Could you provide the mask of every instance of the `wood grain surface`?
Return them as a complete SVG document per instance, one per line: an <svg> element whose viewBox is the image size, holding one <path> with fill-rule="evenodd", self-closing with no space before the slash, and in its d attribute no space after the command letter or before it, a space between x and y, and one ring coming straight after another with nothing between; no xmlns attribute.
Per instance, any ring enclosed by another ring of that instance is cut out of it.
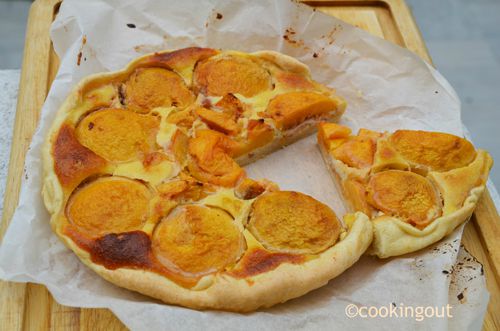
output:
<svg viewBox="0 0 500 331"><path fill-rule="evenodd" d="M49 29L59 7L60 0L36 0L31 7L27 28L24 55L11 153L2 220L0 227L0 237L3 237L17 204L23 170L25 155L38 122L41 108L59 66L59 61L52 47L49 35ZM34 284L0 282L0 330L122 330L127 328L107 309L82 309L63 306L54 301L45 287ZM383 0L379 1L357 0L317 0L304 2L324 12L361 28L377 36L409 49L430 63L432 63L417 26L406 4L401 0ZM500 245L496 244L496 240L500 239L500 218L490 197L487 192L478 205L473 217L466 227L463 238L463 242L468 251L480 261L484 266L487 283L491 296L484 322L484 330L500 330Z"/></svg>

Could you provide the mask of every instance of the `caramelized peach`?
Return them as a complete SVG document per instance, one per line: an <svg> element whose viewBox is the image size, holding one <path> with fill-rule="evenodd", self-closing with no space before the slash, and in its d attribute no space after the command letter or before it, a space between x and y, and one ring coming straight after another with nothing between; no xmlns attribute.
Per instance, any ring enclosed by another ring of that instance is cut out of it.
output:
<svg viewBox="0 0 500 331"><path fill-rule="evenodd" d="M140 113L146 113L150 110L156 107L164 107L177 106L183 108L194 102L195 98L192 92L188 89L183 80L179 75L169 70L161 68L139 68L131 75L126 83L125 95L127 108Z"/></svg>
<svg viewBox="0 0 500 331"><path fill-rule="evenodd" d="M136 159L141 155L153 151L156 145L156 136L159 126L159 121L157 117L146 115L142 115L129 111L121 109L106 109L93 112L84 118L78 125L76 129L76 135L78 140L85 146L93 151L100 156L110 161L124 162Z"/></svg>
<svg viewBox="0 0 500 331"><path fill-rule="evenodd" d="M211 187L198 182L192 177L182 172L177 179L162 183L156 186L156 189L158 193L158 197L155 206L155 213L158 219L165 216L174 208L181 203L197 201L207 196L209 192L213 191Z"/></svg>
<svg viewBox="0 0 500 331"><path fill-rule="evenodd" d="M363 128L361 128L358 132L358 136L363 137L369 138L373 140L375 142L377 142L378 139L382 137L382 134L378 132Z"/></svg>
<svg viewBox="0 0 500 331"><path fill-rule="evenodd" d="M346 141L338 147L334 149L332 153L335 158L341 161L347 165L359 169L368 167L372 165L374 157L376 145L371 138L357 136L353 136Z"/></svg>
<svg viewBox="0 0 500 331"><path fill-rule="evenodd" d="M195 117L191 108L193 107L188 107L188 108L180 111L172 112L167 118L167 122L187 129L191 128L195 119Z"/></svg>
<svg viewBox="0 0 500 331"><path fill-rule="evenodd" d="M236 133L237 129L237 125L232 116L224 113L211 110L205 108L199 107L196 111L196 113L202 120L204 122L212 129L228 134L232 134Z"/></svg>
<svg viewBox="0 0 500 331"><path fill-rule="evenodd" d="M187 181L183 180L175 180L167 182L161 184L157 186L157 190L158 192L161 196L170 198L175 196L183 192L188 189L188 185Z"/></svg>
<svg viewBox="0 0 500 331"><path fill-rule="evenodd" d="M316 117L330 112L336 109L337 105L335 101L322 94L310 92L290 92L276 96L270 101L266 111L266 114L275 120L276 126L280 129L290 129L306 120L306 119Z"/></svg>
<svg viewBox="0 0 500 331"><path fill-rule="evenodd" d="M151 194L148 188L139 182L119 177L106 177L94 181L86 185L77 191L71 196L67 206L66 213L70 222L74 225L82 232L92 237L98 237L110 233L116 233L132 231L141 229L149 214L149 201L151 198Z"/></svg>
<svg viewBox="0 0 500 331"><path fill-rule="evenodd" d="M349 137L351 133L351 129L345 126L334 123L326 122L322 122L318 124L318 135L320 135L324 141L331 139L347 138Z"/></svg>
<svg viewBox="0 0 500 331"><path fill-rule="evenodd" d="M215 106L223 110L223 112L229 115L235 120L237 120L243 112L243 105L239 99L237 98L232 94L225 94L215 105Z"/></svg>
<svg viewBox="0 0 500 331"><path fill-rule="evenodd" d="M146 170L149 168L156 166L160 164L165 161L169 160L169 159L166 154L163 153L158 151L154 151L154 152L144 155L142 162L143 165Z"/></svg>
<svg viewBox="0 0 500 331"><path fill-rule="evenodd" d="M376 208L387 214L398 217L420 229L424 227L441 215L441 205L438 193L428 179L412 172L396 170L388 170L372 175L367 186L367 194L368 202Z"/></svg>
<svg viewBox="0 0 500 331"><path fill-rule="evenodd" d="M247 97L251 97L263 91L271 89L271 78L268 72L262 67L255 62L248 58L239 56L227 56L216 58L212 57L205 61L199 63L196 68L194 74L194 78L195 86L205 94L212 96L224 96L230 93L234 94L237 93Z"/></svg>
<svg viewBox="0 0 500 331"><path fill-rule="evenodd" d="M163 183L157 186L157 190L159 194L162 198L166 198L170 199L174 198L183 200L187 200L196 201L202 198L207 195L205 191L210 191L210 188L205 187L202 183L197 182L194 178L187 178L183 179L178 179Z"/></svg>
<svg viewBox="0 0 500 331"><path fill-rule="evenodd" d="M447 171L456 168L464 167L473 161L476 155L475 149L470 142L462 138L449 134L437 132L403 130L399 130L390 135L390 141L401 155L409 161L418 165L422 165L430 170L439 171Z"/></svg>
<svg viewBox="0 0 500 331"><path fill-rule="evenodd" d="M154 232L152 245L153 253L160 263L170 269L181 273L186 276L199 276L223 270L228 265L235 262L244 249L244 238L230 216L225 212L217 208L206 207L199 205L188 205L174 211L157 226Z"/></svg>
<svg viewBox="0 0 500 331"><path fill-rule="evenodd" d="M222 134L212 130L201 130L197 132L196 137L189 140L188 149L191 159L188 163L188 168L191 174L197 179L203 182L207 182L212 184L226 186L234 186L237 181L244 175L244 171L231 157L228 153L234 143L228 138Z"/></svg>
<svg viewBox="0 0 500 331"><path fill-rule="evenodd" d="M327 206L309 196L297 192L285 191L278 191L264 194L257 198L254 202L248 226L252 234L269 250L289 253L310 254L320 253L335 243L340 235L341 225L333 211Z"/></svg>
<svg viewBox="0 0 500 331"><path fill-rule="evenodd" d="M171 150L177 162L179 162L181 166L184 166L187 158L188 146L189 137L182 131L178 129L174 134L172 141Z"/></svg>
<svg viewBox="0 0 500 331"><path fill-rule="evenodd" d="M154 210L153 219L156 221L162 218L167 216L173 209L179 205L179 201L176 199L160 196L162 197L157 198L154 204Z"/></svg>
<svg viewBox="0 0 500 331"><path fill-rule="evenodd" d="M248 123L248 133L246 139L237 142L237 144L231 150L231 154L234 158L245 154L250 152L271 142L274 138L274 130L267 124L262 120L255 120L251 119Z"/></svg>
<svg viewBox="0 0 500 331"><path fill-rule="evenodd" d="M240 198L246 200L255 198L263 193L267 190L272 190L277 188L274 183L269 182L265 181L256 181L249 178L244 178L238 185L235 189L235 195Z"/></svg>
<svg viewBox="0 0 500 331"><path fill-rule="evenodd" d="M349 137L351 133L351 129L345 126L334 123L324 122L318 123L318 131L317 135L318 143L323 145L328 152L333 150L345 142Z"/></svg>

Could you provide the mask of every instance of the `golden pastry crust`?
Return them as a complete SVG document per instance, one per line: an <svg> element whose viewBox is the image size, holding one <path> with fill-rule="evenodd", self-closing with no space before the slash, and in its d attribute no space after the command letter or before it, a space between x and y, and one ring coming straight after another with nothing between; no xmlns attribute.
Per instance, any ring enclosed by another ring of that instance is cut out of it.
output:
<svg viewBox="0 0 500 331"><path fill-rule="evenodd" d="M59 182L63 187L67 187L71 189L75 187L84 179L91 175L100 171L106 166L106 161L95 153L81 144L78 140L76 136L74 127L67 124L63 123L60 129L54 137L52 149L52 156L54 160L53 168L51 170L57 177Z"/></svg>
<svg viewBox="0 0 500 331"><path fill-rule="evenodd" d="M312 198L293 192L280 192L274 183L247 179L241 165L287 144L310 132L320 119L336 119L344 112L345 103L334 91L312 80L307 67L295 60L275 52L246 53L198 48L151 54L135 60L121 71L90 76L78 84L59 110L43 149L44 173L43 198L49 212L53 230L83 262L103 277L118 285L149 295L169 303L200 309L218 309L248 311L286 301L325 284L355 262L368 247L372 239L371 222L362 214L350 215L343 226L330 209ZM315 217L304 221L310 228L306 231L300 230L301 218L296 218L289 223L254 219L250 224L259 231L267 227L295 226L274 237L262 236L264 246L252 233L248 224L253 205L263 195L277 215L289 215L275 206L289 196L303 207L302 217L309 213ZM288 104L282 113L269 105L271 100ZM292 236L293 244L289 248L283 234Z"/></svg>
<svg viewBox="0 0 500 331"><path fill-rule="evenodd" d="M351 210L364 212L372 218L374 229L374 240L370 252L382 258L399 255L416 251L438 241L470 217L479 198L485 187L492 160L488 153L480 149L475 150L469 142L462 138L447 134L435 132L399 130L394 133L375 134L362 131L356 136L351 136L349 129L336 124L324 123L319 126L318 143L323 156L336 182L341 189ZM376 148L351 143L364 136L370 136ZM364 155L373 155L372 163L363 164L352 162Z"/></svg>
<svg viewBox="0 0 500 331"><path fill-rule="evenodd" d="M370 245L372 238L372 225L368 218L361 213L356 213L348 222L348 231L341 241L328 249L316 258L300 263L291 263L289 257L278 254L271 259L265 259L266 263L259 263L259 259L255 259L244 271L233 275L229 273L213 278L209 276L203 279L210 285L206 288L202 282L198 282L199 288L186 288L158 274L138 269L127 268L109 269L92 261L89 254L66 237L62 238L87 266L109 281L119 286L133 290L161 300L167 303L198 309L216 309L240 312L248 312L261 308L265 308L303 295L311 290L326 285L329 280L339 275L357 261L361 255ZM275 269L265 272L259 272L263 265ZM275 264L270 267L269 263Z"/></svg>

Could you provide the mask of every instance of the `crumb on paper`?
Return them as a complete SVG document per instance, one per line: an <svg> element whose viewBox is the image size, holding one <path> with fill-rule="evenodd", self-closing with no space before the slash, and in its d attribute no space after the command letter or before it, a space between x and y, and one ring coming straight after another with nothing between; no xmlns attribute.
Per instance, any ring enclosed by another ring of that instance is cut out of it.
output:
<svg viewBox="0 0 500 331"><path fill-rule="evenodd" d="M302 39L295 39L294 36L296 35L296 31L293 29L294 28L288 27L283 35L283 39L289 43L290 45L298 47L304 46L304 40Z"/></svg>
<svg viewBox="0 0 500 331"><path fill-rule="evenodd" d="M328 45L332 45L336 40L334 37L334 36L338 31L342 31L343 27L339 24L337 24L327 33L321 36L320 39L321 39L325 40Z"/></svg>
<svg viewBox="0 0 500 331"><path fill-rule="evenodd" d="M83 53L83 48L87 41L86 35L84 35L82 39L82 41L79 52L77 56L77 65L80 66Z"/></svg>
<svg viewBox="0 0 500 331"><path fill-rule="evenodd" d="M213 8L212 13L208 18L204 25L206 29L207 28L208 28L210 23L213 22L211 23L215 22L214 18L217 20L222 20L224 17L222 13L218 12L216 12Z"/></svg>
<svg viewBox="0 0 500 331"><path fill-rule="evenodd" d="M318 55L313 57L318 57L322 54L323 54L326 48L326 47L330 46L336 42L336 38L334 38L334 37L338 31L339 32L343 30L343 29L342 25L338 24L334 25L327 33L321 35L319 38L320 41L323 46L318 49L316 49L314 54ZM345 55L349 52L346 50L344 50L344 46L342 44L339 49L339 53Z"/></svg>
<svg viewBox="0 0 500 331"><path fill-rule="evenodd" d="M136 28L136 25L132 23L128 23L125 25L129 28Z"/></svg>
<svg viewBox="0 0 500 331"><path fill-rule="evenodd" d="M464 290L457 295L457 298L460 303L460 304L464 304L468 301L467 300L466 294L468 289L467 287L465 288L464 289Z"/></svg>

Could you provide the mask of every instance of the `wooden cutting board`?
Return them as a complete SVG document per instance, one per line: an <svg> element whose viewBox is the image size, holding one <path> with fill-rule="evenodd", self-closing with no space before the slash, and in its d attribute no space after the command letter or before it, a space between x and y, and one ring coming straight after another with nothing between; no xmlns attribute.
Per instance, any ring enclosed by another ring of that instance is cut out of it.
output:
<svg viewBox="0 0 500 331"><path fill-rule="evenodd" d="M49 35L49 28L59 8L60 0L37 0L32 5L29 16L13 139L12 149L4 203L4 212L0 226L0 238L4 234L17 204L23 170L25 155L39 119L40 110L59 66L59 61L52 47ZM19 284L0 281L0 330L121 330L126 328L108 309L85 309L66 307L55 302L44 286L33 284ZM316 0L304 2L322 11L359 27L377 36L409 49L430 63L432 63L417 26L406 4L401 0L349 0L333 1ZM479 204L472 219L465 228L463 242L468 251L483 263L488 287L491 296L484 324L484 330L500 330L500 276L500 246L495 243L495 239L500 239L500 218L488 193L486 193Z"/></svg>

